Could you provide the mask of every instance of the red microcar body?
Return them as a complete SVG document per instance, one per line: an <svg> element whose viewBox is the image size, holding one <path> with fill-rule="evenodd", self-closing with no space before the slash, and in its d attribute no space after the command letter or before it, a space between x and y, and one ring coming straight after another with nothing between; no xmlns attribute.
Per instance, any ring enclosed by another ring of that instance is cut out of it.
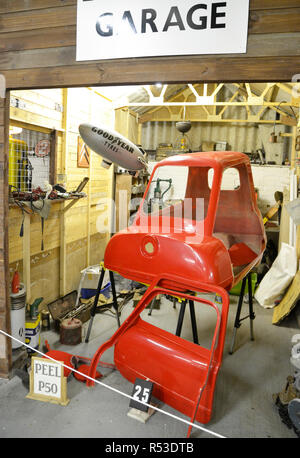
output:
<svg viewBox="0 0 300 458"><path fill-rule="evenodd" d="M234 152L203 152L174 156L157 163L152 172L149 183L133 224L113 236L107 246L104 259L105 268L118 273L124 277L148 285L147 291L137 306L112 337L100 347L94 356L89 375L94 376L100 357L107 348L115 345L115 364L124 377L132 382L137 378L148 379L154 383L154 396L191 418L191 422L197 420L202 423L210 422L211 417L215 383L222 360L229 305L228 291L239 282L261 261L266 245L266 238L262 217L258 208L249 158L245 154ZM199 306L204 303L215 310L216 322L210 349L205 348L174 335L142 320L140 314L158 294L173 296L183 301L193 301ZM223 301L220 305L203 297L199 297L198 293L217 293ZM234 176L234 184L228 189L225 177ZM168 181L171 185L170 190L163 193L162 188ZM179 172L176 179L171 179L172 171Z"/></svg>

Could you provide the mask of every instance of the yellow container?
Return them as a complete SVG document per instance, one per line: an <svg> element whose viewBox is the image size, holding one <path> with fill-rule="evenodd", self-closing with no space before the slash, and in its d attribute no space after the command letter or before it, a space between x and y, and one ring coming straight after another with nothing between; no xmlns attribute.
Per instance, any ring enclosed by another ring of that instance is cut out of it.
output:
<svg viewBox="0 0 300 458"><path fill-rule="evenodd" d="M27 191L28 175L27 167L28 163L28 147L26 142L10 137L9 142L9 184L15 188L21 191Z"/></svg>
<svg viewBox="0 0 300 458"><path fill-rule="evenodd" d="M31 347L33 348L31 349L27 348L27 352L32 355L36 352L34 350L39 350L40 340L41 320L40 313L37 318L33 319L28 316L26 316L25 328L25 343Z"/></svg>

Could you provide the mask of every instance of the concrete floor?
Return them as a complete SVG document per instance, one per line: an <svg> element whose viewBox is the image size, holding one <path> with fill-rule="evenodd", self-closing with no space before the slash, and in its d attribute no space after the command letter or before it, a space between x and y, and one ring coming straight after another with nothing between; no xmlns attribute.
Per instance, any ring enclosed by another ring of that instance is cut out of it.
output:
<svg viewBox="0 0 300 458"><path fill-rule="evenodd" d="M291 318L287 318L281 326L272 326L272 310L266 310L255 303L256 318L254 323L255 341L250 341L249 332L249 321L245 320L238 331L234 355L229 355L232 332L236 310L236 298L232 296L223 361L216 386L212 421L203 427L228 438L296 438L295 433L283 424L273 403L272 394L281 391L285 384L286 377L293 372L289 361L292 336L299 333L298 323ZM0 380L0 438L33 437L58 438L186 438L188 426L178 420L157 412L144 424L128 417L129 399L100 385L91 388L71 377L66 386L70 402L67 407L33 400L26 398L28 390L17 375L10 380ZM75 347L66 346L59 343L59 334L53 330L41 333L41 351L46 338L50 342L51 348L69 352L76 355L91 357L102 342L106 341L117 328L115 317L100 314L95 317L89 343L82 343ZM170 301L163 299L160 310L154 310L150 318L147 309L143 314L144 319L165 329L175 332L179 308L174 309ZM211 311L201 307L196 307L199 338L202 344L208 343L214 324ZM100 381L131 396L133 386L121 376L119 372L105 369L105 375ZM187 311L181 337L192 340L189 314ZM191 438L209 438L215 436L194 427ZM160 408L181 418L189 420L178 412L164 404L159 404ZM122 311L121 322L134 310L129 302ZM113 354L111 349L103 355L102 361L113 362ZM83 332L86 332L88 323L84 323ZM244 303L245 314L247 309Z"/></svg>

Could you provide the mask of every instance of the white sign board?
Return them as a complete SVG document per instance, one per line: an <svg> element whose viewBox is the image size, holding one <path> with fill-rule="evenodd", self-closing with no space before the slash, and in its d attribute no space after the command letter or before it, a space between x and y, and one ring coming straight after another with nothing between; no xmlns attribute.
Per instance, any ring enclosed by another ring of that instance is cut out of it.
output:
<svg viewBox="0 0 300 458"><path fill-rule="evenodd" d="M66 379L64 376L64 371L62 363L43 358L33 357L31 362L30 385L30 391L27 398L56 403L63 405L67 405L69 401L66 394Z"/></svg>
<svg viewBox="0 0 300 458"><path fill-rule="evenodd" d="M100 0L78 0L77 13L77 53L75 58L79 61L124 58L158 56L221 54L234 53L245 53L247 48L249 9L249 0L231 0L223 1L209 0L198 2L194 0L126 0L111 0L107 2Z"/></svg>

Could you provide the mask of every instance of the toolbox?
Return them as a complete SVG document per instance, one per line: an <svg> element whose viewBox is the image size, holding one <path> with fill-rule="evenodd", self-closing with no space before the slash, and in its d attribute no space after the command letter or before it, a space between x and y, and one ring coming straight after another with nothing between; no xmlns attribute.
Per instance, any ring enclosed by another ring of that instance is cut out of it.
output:
<svg viewBox="0 0 300 458"><path fill-rule="evenodd" d="M80 320L83 324L90 319L90 310L92 306L92 302L84 303L79 303L76 308L77 291L76 290L56 300L51 303L47 306L55 325L56 330L59 331L60 330L60 326L63 320L75 318Z"/></svg>

